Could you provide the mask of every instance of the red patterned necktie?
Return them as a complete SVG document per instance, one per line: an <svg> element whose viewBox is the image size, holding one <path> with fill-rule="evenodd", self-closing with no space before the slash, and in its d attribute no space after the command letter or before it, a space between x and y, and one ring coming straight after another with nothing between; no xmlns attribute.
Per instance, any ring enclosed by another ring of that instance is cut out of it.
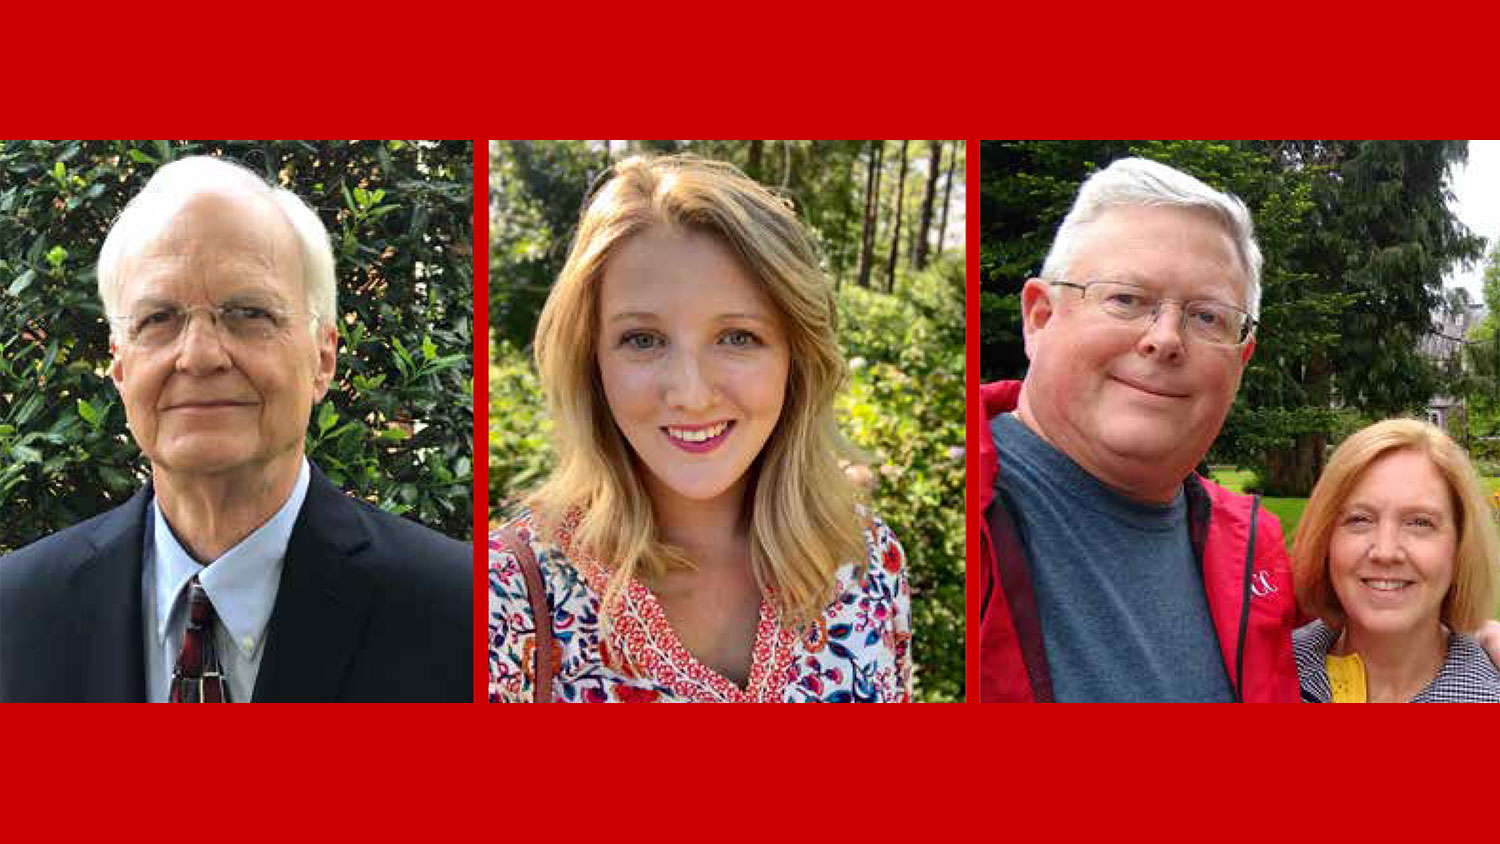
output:
<svg viewBox="0 0 1500 844"><path fill-rule="evenodd" d="M187 625L184 634L182 648L173 673L170 696L170 702L229 702L228 688L216 653L214 629L216 614L210 601L197 576L191 580Z"/></svg>

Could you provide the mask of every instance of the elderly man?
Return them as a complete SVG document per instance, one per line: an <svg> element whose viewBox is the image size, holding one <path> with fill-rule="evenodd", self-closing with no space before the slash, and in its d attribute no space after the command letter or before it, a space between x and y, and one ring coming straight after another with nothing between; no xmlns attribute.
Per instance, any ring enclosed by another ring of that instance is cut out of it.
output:
<svg viewBox="0 0 1500 844"><path fill-rule="evenodd" d="M0 559L0 699L43 701L466 701L472 698L472 555L468 546L349 498L331 484L303 455L311 407L325 396L335 371L337 347L335 276L328 236L316 214L291 193L268 185L243 167L202 156L164 165L118 218L100 250L98 289L111 325L112 378L123 400L130 433L151 464L150 483L124 505Z"/></svg>
<svg viewBox="0 0 1500 844"><path fill-rule="evenodd" d="M1141 159L1118 160L1086 181L1061 226L1039 277L1028 280L1022 291L1023 335L1031 365L1025 380L983 387L988 430L970 433L980 447L982 497L980 667L982 700L1296 701L1300 695L1290 636L1298 618L1280 524L1253 498L1232 493L1192 474L1218 434L1255 346L1262 259L1244 203L1169 167ZM1487 633L1491 654L1500 653L1494 624Z"/></svg>

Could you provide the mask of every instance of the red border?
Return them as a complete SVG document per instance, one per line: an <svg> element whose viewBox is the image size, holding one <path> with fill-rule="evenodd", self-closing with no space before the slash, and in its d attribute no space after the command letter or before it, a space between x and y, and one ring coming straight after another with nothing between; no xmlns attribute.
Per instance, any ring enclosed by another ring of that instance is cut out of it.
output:
<svg viewBox="0 0 1500 844"><path fill-rule="evenodd" d="M473 311L473 498L474 622L473 648L474 678L473 699L475 703L487 701L487 634L488 435L489 288L488 269L489 148L487 140L475 139L474 144L472 237L474 306Z"/></svg>
<svg viewBox="0 0 1500 844"><path fill-rule="evenodd" d="M1480 706L1387 708L1147 706L824 708L814 707L548 708L420 706L234 707L207 712L167 707L0 706L0 836L12 841L115 837L134 827L154 836L207 835L225 843L328 835L336 840L434 840L617 837L696 841L724 837L1011 841L1121 838L1136 833L1155 839L1349 838L1373 832L1383 839L1485 839L1500 753L1494 710ZM980 68L975 38L961 38L959 84L940 102L894 108L895 116L926 108L933 121L1001 123L1068 110L1094 125L1108 122L1110 108L1143 124L1163 110L1146 95L1113 97L1103 112L1035 84L1039 67ZM475 697L482 701L486 683L484 538L487 521L488 143L474 141L474 331ZM474 68L496 99L483 105L463 84L419 104L417 89L387 97L418 112L469 120L448 106L501 111L515 124L559 126L503 95L507 84L576 111L575 122L595 121L566 76L547 84ZM967 377L971 391L978 376L980 148L967 142ZM1226 108L1255 116L1257 89L1238 107L1233 83L1210 72L1185 72L1180 58L1170 82L1214 88L1196 111ZM572 53L609 101L610 64L584 61L594 26L579 24ZM969 593L968 688L977 697L977 595ZM801 122L854 129L871 118L802 111ZM1382 111L1401 99L1345 68L1354 99L1380 90ZM979 27L994 37L989 55L1027 34L1018 27ZM977 489L966 488L968 547L977 547ZM1417 109L1481 107L1442 96L1410 101ZM211 85L219 103L236 101L211 75L186 73L187 82ZM902 98L874 83L858 94L879 97L881 110ZM1341 96L1293 61L1312 81L1308 99ZM527 41L531 34L491 27L495 42ZM722 94L697 106L696 115L724 114ZM41 83L18 85L19 93L58 96ZM1190 105L1197 90L1169 97L1170 108ZM120 113L138 96L104 97ZM1418 56L1386 65L1409 72L1422 61ZM633 102L627 124L654 113ZM165 101L174 109L193 98L179 91ZM1111 79L1094 79L1094 88L1120 89ZM1045 71L1067 66L1066 56L1056 55ZM22 103L11 116L44 113ZM61 54L32 72L68 63ZM972 479L977 455L971 447L965 458ZM859 63L880 59L861 45ZM405 57L402 68L423 67L421 58ZM482 50L458 50L478 65ZM1262 64L1287 65L1269 52ZM126 124L150 122L143 111Z"/></svg>
<svg viewBox="0 0 1500 844"><path fill-rule="evenodd" d="M978 140L965 140L966 167L965 178L966 216L966 300L965 330L966 350L966 410L965 431L978 430L976 425L982 421L982 412L977 403L980 367L980 266L978 246L979 232L980 165ZM966 474L965 494L966 524L966 609L965 668L967 702L977 703L979 699L979 633L978 624L981 598L977 584L980 564L970 555L977 552L981 519L980 492L975 479L979 477L979 455L977 446L966 442L965 454Z"/></svg>

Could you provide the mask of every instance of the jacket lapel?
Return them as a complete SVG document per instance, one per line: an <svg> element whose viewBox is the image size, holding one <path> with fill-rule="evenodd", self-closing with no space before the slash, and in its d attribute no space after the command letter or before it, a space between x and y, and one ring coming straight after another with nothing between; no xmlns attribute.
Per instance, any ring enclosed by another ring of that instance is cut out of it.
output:
<svg viewBox="0 0 1500 844"><path fill-rule="evenodd" d="M351 661L361 642L374 591L374 577L358 564L358 555L370 542L358 506L313 466L307 497L292 532L270 622L266 647L252 699L256 701L338 701Z"/></svg>
<svg viewBox="0 0 1500 844"><path fill-rule="evenodd" d="M67 653L81 701L143 702L145 698L142 603L142 558L146 509L152 497L149 483L101 524L94 537L95 553L80 564L69 580L69 592L75 608Z"/></svg>
<svg viewBox="0 0 1500 844"><path fill-rule="evenodd" d="M1207 602L1228 677L1238 702L1244 700L1245 684L1243 679L1245 632L1250 606L1249 577L1254 551L1254 524L1251 496L1231 496L1218 486L1193 474L1186 484L1190 530L1203 581Z"/></svg>

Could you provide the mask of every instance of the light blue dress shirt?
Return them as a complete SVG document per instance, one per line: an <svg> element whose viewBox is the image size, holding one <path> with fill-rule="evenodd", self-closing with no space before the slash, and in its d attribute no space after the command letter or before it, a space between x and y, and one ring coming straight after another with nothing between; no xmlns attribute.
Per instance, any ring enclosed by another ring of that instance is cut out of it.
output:
<svg viewBox="0 0 1500 844"><path fill-rule="evenodd" d="M218 616L214 635L232 702L250 702L264 651L265 633L275 602L287 547L310 482L310 467L304 457L297 482L287 500L270 519L209 565L200 565L183 548L168 525L156 499L152 498L152 530L143 555L143 607L145 642L147 699L152 702L167 702L171 675L185 634L189 582L197 574Z"/></svg>

